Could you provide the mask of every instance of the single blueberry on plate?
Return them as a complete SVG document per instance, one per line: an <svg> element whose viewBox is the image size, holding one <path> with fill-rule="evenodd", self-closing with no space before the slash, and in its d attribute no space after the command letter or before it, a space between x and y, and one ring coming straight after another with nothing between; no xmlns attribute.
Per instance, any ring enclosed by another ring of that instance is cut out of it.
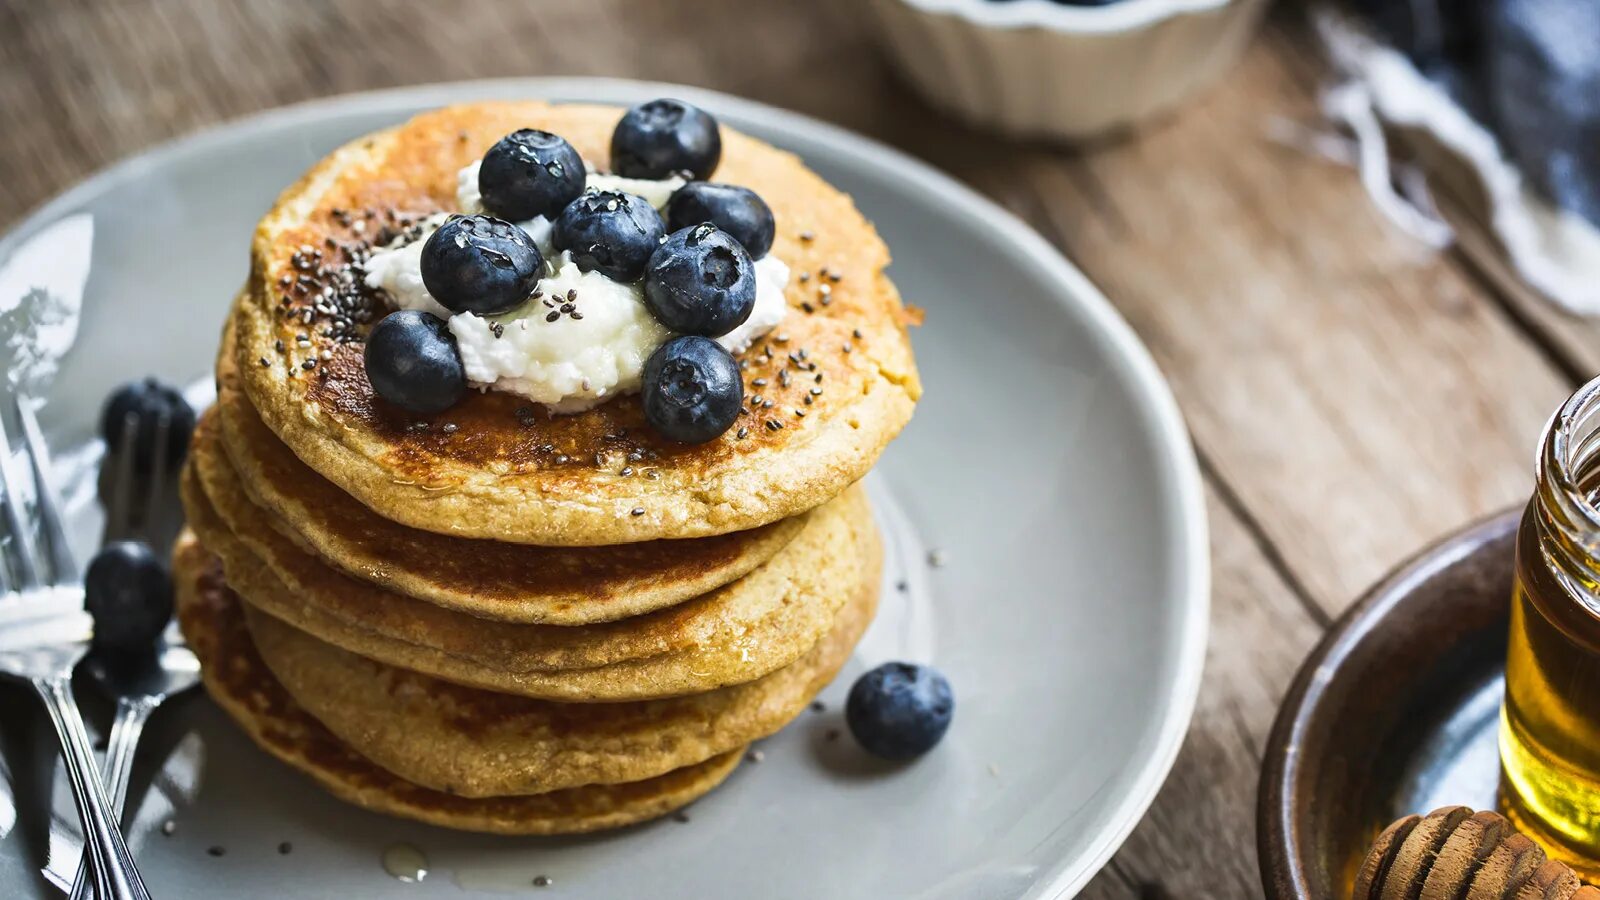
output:
<svg viewBox="0 0 1600 900"><path fill-rule="evenodd" d="M427 292L444 307L455 313L497 314L510 311L526 301L543 273L543 258L530 236L516 225L490 216L452 216L429 237L421 252L420 271Z"/></svg>
<svg viewBox="0 0 1600 900"><path fill-rule="evenodd" d="M427 312L408 310L389 314L374 327L366 340L364 359L367 377L377 395L392 404L413 413L428 415L444 411L458 402L467 390L467 381L456 341L443 320Z"/></svg>
<svg viewBox="0 0 1600 900"><path fill-rule="evenodd" d="M714 439L727 431L739 415L743 400L743 382L736 362L726 349L708 338L697 336L679 336L657 348L643 368L641 401L646 420L659 433L671 440L687 444L701 444Z"/></svg>
<svg viewBox="0 0 1600 900"><path fill-rule="evenodd" d="M846 718L850 730L862 747L872 754L888 760L907 760L924 754L940 741L950 725L954 706L953 692L947 679L932 667L891 661L863 674L852 687L847 699Z"/></svg>
<svg viewBox="0 0 1600 900"><path fill-rule="evenodd" d="M169 421L164 462L169 469L175 469L184 459L196 421L196 414L177 389L151 377L121 385L111 394L102 410L99 432L109 448L120 448L126 421L131 416L137 422L133 445L135 471L141 473L152 472L159 420L164 416Z"/></svg>
<svg viewBox="0 0 1600 900"><path fill-rule="evenodd" d="M552 238L555 248L569 252L582 272L597 271L616 281L633 282L638 280L665 232L661 216L648 201L634 194L612 191L598 191L585 194L565 207L555 221Z"/></svg>
<svg viewBox="0 0 1600 900"><path fill-rule="evenodd" d="M124 653L138 653L152 650L173 613L173 587L165 566L149 546L141 542L116 542L106 546L92 559L85 576L85 607L93 619L93 644L95 648Z"/></svg>
<svg viewBox="0 0 1600 900"><path fill-rule="evenodd" d="M770 250L775 234L775 222L771 210L758 194L744 187L699 181L689 183L672 194L666 208L667 229L674 232L703 223L711 223L741 243L752 259L761 259Z"/></svg>
<svg viewBox="0 0 1600 900"><path fill-rule="evenodd" d="M622 116L614 130L611 143L611 167L616 174L631 178L660 179L679 173L687 173L695 179L703 180L710 177L720 161L722 149L718 123L711 115L692 105L679 100L663 98L642 103L631 108Z"/></svg>
<svg viewBox="0 0 1600 900"><path fill-rule="evenodd" d="M586 183L586 168L577 151L564 139L548 132L534 129L521 129L501 139L484 156L479 170L478 185L484 210L495 216L512 221L522 221L541 216L553 218L567 205L582 194Z"/></svg>
<svg viewBox="0 0 1600 900"><path fill-rule="evenodd" d="M675 232L653 252L645 273L644 288L646 306L659 322L675 332L715 337L726 334L745 322L754 308L757 286L750 256L739 242L708 222Z"/></svg>

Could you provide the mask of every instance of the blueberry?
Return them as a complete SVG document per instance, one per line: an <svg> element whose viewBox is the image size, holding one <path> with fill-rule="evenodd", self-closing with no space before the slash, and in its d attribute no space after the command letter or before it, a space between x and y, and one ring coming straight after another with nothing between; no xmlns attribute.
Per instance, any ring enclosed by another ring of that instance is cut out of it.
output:
<svg viewBox="0 0 1600 900"><path fill-rule="evenodd" d="M950 684L942 674L930 667L891 661L862 675L852 687L847 700L846 719L852 733L863 748L874 755L891 760L908 760L927 752L941 740L951 722L954 700Z"/></svg>
<svg viewBox="0 0 1600 900"><path fill-rule="evenodd" d="M597 271L614 280L630 283L639 279L665 231L660 215L648 201L634 194L612 191L599 191L585 194L564 208L554 225L552 240L557 249L569 251L581 271Z"/></svg>
<svg viewBox="0 0 1600 900"><path fill-rule="evenodd" d="M706 182L692 182L674 192L666 207L667 228L673 232L696 225L709 222L727 233L744 246L751 258L758 259L767 254L774 240L775 224L771 210L758 194L746 188Z"/></svg>
<svg viewBox="0 0 1600 900"><path fill-rule="evenodd" d="M680 336L670 340L657 349L647 361L643 370L642 405L646 419L659 433L671 440L687 444L701 444L714 439L727 431L739 415L743 400L743 382L736 362L726 349L708 338L697 336Z"/></svg>
<svg viewBox="0 0 1600 900"><path fill-rule="evenodd" d="M559 136L537 129L521 129L501 139L485 155L479 170L478 184L483 206L489 213L507 220L521 221L540 216L554 218L564 207L582 194L586 181L586 172L582 159L572 145Z"/></svg>
<svg viewBox="0 0 1600 900"><path fill-rule="evenodd" d="M423 282L430 296L452 312L491 315L507 312L522 304L529 297L543 272L543 259L533 240L517 225L489 216L452 216L429 237L421 252L420 267Z"/></svg>
<svg viewBox="0 0 1600 900"><path fill-rule="evenodd" d="M680 172L690 174L694 179L705 180L714 172L720 160L722 151L719 125L713 117L693 105L675 99L657 99L632 107L622 116L614 130L611 143L611 165L616 174L631 178L661 179Z"/></svg>
<svg viewBox="0 0 1600 900"><path fill-rule="evenodd" d="M714 337L729 333L748 319L754 306L757 288L750 256L738 241L711 224L701 224L671 234L653 253L645 274L644 289L646 307L663 325L676 332Z"/></svg>
<svg viewBox="0 0 1600 900"><path fill-rule="evenodd" d="M444 411L458 402L467 390L467 381L456 341L443 320L427 312L408 310L389 314L373 328L366 341L364 359L367 377L377 395L391 403L413 413L428 415Z"/></svg>
<svg viewBox="0 0 1600 900"><path fill-rule="evenodd" d="M94 621L93 640L95 647L118 652L135 653L152 649L173 614L173 590L170 578L163 564L147 544L139 542L118 542L107 545L92 559L85 577L85 607Z"/></svg>
<svg viewBox="0 0 1600 900"><path fill-rule="evenodd" d="M152 472L158 420L165 415L170 422L165 451L165 463L169 469L176 469L183 459L196 424L196 414L177 389L151 377L121 385L108 399L101 413L100 434L110 448L119 447L127 418L132 415L137 422L133 443L135 470L141 473Z"/></svg>

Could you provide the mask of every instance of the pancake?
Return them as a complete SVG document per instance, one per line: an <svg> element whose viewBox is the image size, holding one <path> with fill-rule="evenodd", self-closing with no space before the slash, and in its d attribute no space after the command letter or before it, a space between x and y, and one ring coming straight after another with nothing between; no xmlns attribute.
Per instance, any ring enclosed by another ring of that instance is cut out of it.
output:
<svg viewBox="0 0 1600 900"><path fill-rule="evenodd" d="M591 702L651 699L700 692L753 680L791 663L817 642L882 551L863 490L857 487L814 513L798 537L750 575L694 600L647 615L610 623L570 627L500 623L447 610L342 574L279 533L265 511L251 503L228 466L214 454L195 453L185 471L182 487L189 524L206 547L222 559L231 587L253 605L346 651L469 686L542 699Z"/></svg>
<svg viewBox="0 0 1600 900"><path fill-rule="evenodd" d="M450 535L531 544L584 546L706 536L756 528L817 507L859 480L908 420L921 390L904 324L912 319L885 273L888 250L848 197L811 172L795 156L723 127L724 158L713 178L755 189L773 210L778 228L772 252L796 273L787 290L790 312L778 329L745 352L747 395L760 394L774 404L740 420L749 424L700 446L677 445L647 427L636 398L622 397L579 415L554 416L509 393L472 392L454 408L435 416L408 415L375 397L362 365L364 331L388 309L386 300L343 266L421 217L453 206L457 172L512 129L535 126L564 136L589 160L603 167L618 108L525 102L466 105L426 113L398 127L356 140L331 154L282 195L255 232L246 302L234 317L243 385L264 422L309 466L384 517L411 527Z"/></svg>
<svg viewBox="0 0 1600 900"><path fill-rule="evenodd" d="M502 621L534 624L579 625L610 621L663 609L728 584L770 559L803 529L805 514L751 531L691 540L649 542L593 548L553 548L450 537L397 525L377 515L305 466L261 421L238 386L231 359L225 354L219 362L217 406L202 418L194 438L195 452L204 458L226 454L250 498L273 513L273 526L345 573L452 610Z"/></svg>
<svg viewBox="0 0 1600 900"><path fill-rule="evenodd" d="M801 712L847 660L875 611L878 587L875 579L861 585L827 636L797 661L754 682L685 697L632 703L596 704L553 703L463 687L373 661L334 647L245 604L246 620L263 661L298 704L355 751L409 782L461 796L486 797L539 793L591 784L640 781L718 756L776 732Z"/></svg>
<svg viewBox="0 0 1600 900"><path fill-rule="evenodd" d="M692 801L720 784L739 763L743 751L734 751L647 780L609 785L594 785L520 797L465 798L407 783L353 751L297 705L267 669L251 641L237 600L222 580L220 566L190 535L183 537L174 552L173 569L180 627L202 663L202 675L209 694L263 750L306 774L335 796L363 808L443 827L469 831L515 835L548 835L587 832L629 825L663 815Z"/></svg>

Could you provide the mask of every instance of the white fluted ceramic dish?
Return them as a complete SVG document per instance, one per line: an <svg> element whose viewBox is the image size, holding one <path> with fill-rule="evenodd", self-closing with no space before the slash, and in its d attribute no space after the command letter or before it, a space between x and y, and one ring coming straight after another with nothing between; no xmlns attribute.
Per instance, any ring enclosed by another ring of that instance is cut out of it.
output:
<svg viewBox="0 0 1600 900"><path fill-rule="evenodd" d="M1247 44L1267 4L1266 0L1117 0L1105 6L1078 6L1044 0L870 0L885 49L906 79L930 104L973 125L1015 137L1080 140L1124 129L1177 107L1221 77Z"/></svg>
<svg viewBox="0 0 1600 900"><path fill-rule="evenodd" d="M873 484L891 555L883 612L840 680L823 695L828 711L806 714L690 812L690 822L663 821L614 833L562 840L488 839L381 817L341 804L260 752L202 697L158 718L131 795L131 837L155 897L168 899L276 896L457 898L531 889L535 875L549 876L559 897L1053 897L1078 889L1113 853L1159 789L1184 734L1199 682L1208 610L1207 546L1200 483L1179 413L1147 353L1095 289L1036 234L954 181L884 147L797 115L689 88L599 80L523 80L446 85L332 99L272 112L179 141L112 168L46 206L0 244L0 312L31 286L83 296L83 324L46 396L45 429L76 481L78 550L86 555L98 523L83 470L92 464L95 411L114 384L147 371L204 389L224 308L246 271L249 231L280 188L335 145L434 105L485 97L532 97L625 103L670 93L704 105L730 124L791 150L854 197L894 249L893 278L928 319L913 337L928 390L913 423L882 460ZM931 660L949 674L959 699L954 727L940 748L916 764L895 770L868 763L846 735L830 741L849 682L867 666L892 658ZM43 756L26 737L41 727L21 696L0 695L0 741L11 798L0 796L0 882L7 897L54 896L41 880ZM416 845L432 862L424 882L401 886L385 873L379 858L397 841Z"/></svg>

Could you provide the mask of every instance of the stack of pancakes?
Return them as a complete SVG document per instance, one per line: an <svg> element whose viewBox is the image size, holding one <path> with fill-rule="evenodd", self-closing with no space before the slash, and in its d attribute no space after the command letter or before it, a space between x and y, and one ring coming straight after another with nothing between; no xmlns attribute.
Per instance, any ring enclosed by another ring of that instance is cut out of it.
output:
<svg viewBox="0 0 1600 900"><path fill-rule="evenodd" d="M920 391L898 295L883 273L888 252L851 202L787 154L725 128L720 181L752 187L772 206L779 228L773 252L793 268L786 321L743 354L747 410L730 432L704 446L678 446L652 433L631 396L574 416L557 416L506 393L483 392L432 418L408 414L376 398L364 375L362 335L389 307L359 276L364 253L452 202L456 172L507 132L530 126L564 135L587 159L603 161L617 108L522 103L451 107L346 145L284 194L256 231L250 280L232 308L217 365L218 401L198 426L182 489L191 527L174 555L181 627L202 660L209 692L266 749L352 803L453 828L542 835L613 827L664 814L709 791L735 768L749 742L775 732L803 710L844 664L876 609L882 551L859 480L908 419Z"/></svg>

